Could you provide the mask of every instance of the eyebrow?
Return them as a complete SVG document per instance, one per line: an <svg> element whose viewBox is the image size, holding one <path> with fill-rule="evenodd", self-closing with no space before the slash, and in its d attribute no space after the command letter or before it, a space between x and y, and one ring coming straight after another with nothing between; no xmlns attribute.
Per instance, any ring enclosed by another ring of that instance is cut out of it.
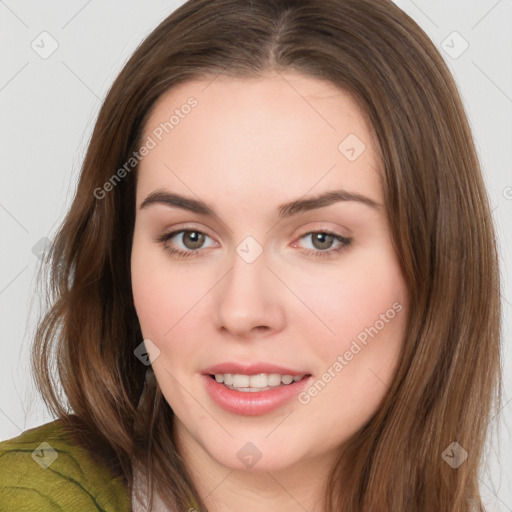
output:
<svg viewBox="0 0 512 512"><path fill-rule="evenodd" d="M298 214L328 206L335 203L340 202L354 201L367 206L373 209L379 209L382 205L371 199L360 194L340 189L327 192L313 197L301 198L279 205L277 209L277 214L280 219L293 216ZM206 216L218 217L213 208L202 201L163 190L156 190L147 196L138 208L143 209L155 204L161 204L172 207L176 207Z"/></svg>

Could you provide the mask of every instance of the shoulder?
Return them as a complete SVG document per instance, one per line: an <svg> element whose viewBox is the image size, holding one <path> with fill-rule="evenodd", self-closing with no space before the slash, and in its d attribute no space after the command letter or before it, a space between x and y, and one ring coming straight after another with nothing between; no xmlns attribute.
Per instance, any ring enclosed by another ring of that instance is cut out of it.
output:
<svg viewBox="0 0 512 512"><path fill-rule="evenodd" d="M113 477L109 470L92 458L90 454L75 442L72 436L64 427L59 419L24 432L15 438L0 442L0 512L16 511L65 511L69 510L114 512L130 511L130 498L128 489L120 479Z"/></svg>

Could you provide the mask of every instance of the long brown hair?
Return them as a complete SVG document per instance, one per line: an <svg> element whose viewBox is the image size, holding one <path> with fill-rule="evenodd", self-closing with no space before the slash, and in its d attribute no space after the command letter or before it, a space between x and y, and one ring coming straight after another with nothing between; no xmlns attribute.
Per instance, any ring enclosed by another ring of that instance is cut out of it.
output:
<svg viewBox="0 0 512 512"><path fill-rule="evenodd" d="M132 354L143 339L133 303L130 275L130 258L135 212L136 167L106 193L98 193L139 147L145 123L156 100L171 87L194 78L212 78L220 72L233 77L257 78L268 71L294 70L330 82L350 93L368 118L379 144L385 201L392 239L409 291L410 306L403 348L395 378L374 417L345 446L326 486L326 511L362 512L483 510L479 493L478 475L491 412L500 396L500 283L495 235L477 154L457 87L441 55L421 28L389 0L189 0L163 21L140 45L114 82L101 108L84 162L74 200L52 244L47 263L51 306L40 322L35 337L33 364L38 386L51 411L73 429L78 439L132 486L134 463L144 467L167 502L185 510L192 495L201 510L207 510L185 469L173 439L173 412L159 391L152 373ZM456 469L442 455L456 441L470 456Z"/></svg>

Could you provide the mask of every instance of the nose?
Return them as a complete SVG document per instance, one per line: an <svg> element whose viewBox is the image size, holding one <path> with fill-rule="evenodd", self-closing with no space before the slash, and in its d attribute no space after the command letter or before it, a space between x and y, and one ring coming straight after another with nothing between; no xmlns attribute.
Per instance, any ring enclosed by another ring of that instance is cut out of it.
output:
<svg viewBox="0 0 512 512"><path fill-rule="evenodd" d="M264 252L256 260L250 263L246 261L235 252L232 261L232 267L221 281L215 288L214 305L214 320L218 329L230 333L234 338L246 340L255 336L264 337L275 331L283 329L285 322L285 287L268 267L268 262Z"/></svg>

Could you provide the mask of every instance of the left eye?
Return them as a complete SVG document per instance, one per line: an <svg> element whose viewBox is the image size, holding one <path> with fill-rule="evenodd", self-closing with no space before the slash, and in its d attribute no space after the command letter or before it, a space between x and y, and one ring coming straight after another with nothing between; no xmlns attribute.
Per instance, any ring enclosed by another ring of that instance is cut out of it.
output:
<svg viewBox="0 0 512 512"><path fill-rule="evenodd" d="M333 233L320 231L322 232L312 232L302 236L301 239L311 237L313 248L321 251L330 250L333 242L337 240L341 243L348 244L350 240L338 235Z"/></svg>
<svg viewBox="0 0 512 512"><path fill-rule="evenodd" d="M201 231L195 230L179 230L162 235L155 240L162 244L168 252L179 257L199 256L205 239L210 237ZM313 249L305 249L306 254L312 254L318 257L328 256L334 253L338 253L350 245L352 239L327 231L308 232L300 237L299 240L305 239L312 236ZM168 242L179 235L185 235L180 238L185 249L170 247ZM339 244L334 249L332 245L336 240Z"/></svg>

